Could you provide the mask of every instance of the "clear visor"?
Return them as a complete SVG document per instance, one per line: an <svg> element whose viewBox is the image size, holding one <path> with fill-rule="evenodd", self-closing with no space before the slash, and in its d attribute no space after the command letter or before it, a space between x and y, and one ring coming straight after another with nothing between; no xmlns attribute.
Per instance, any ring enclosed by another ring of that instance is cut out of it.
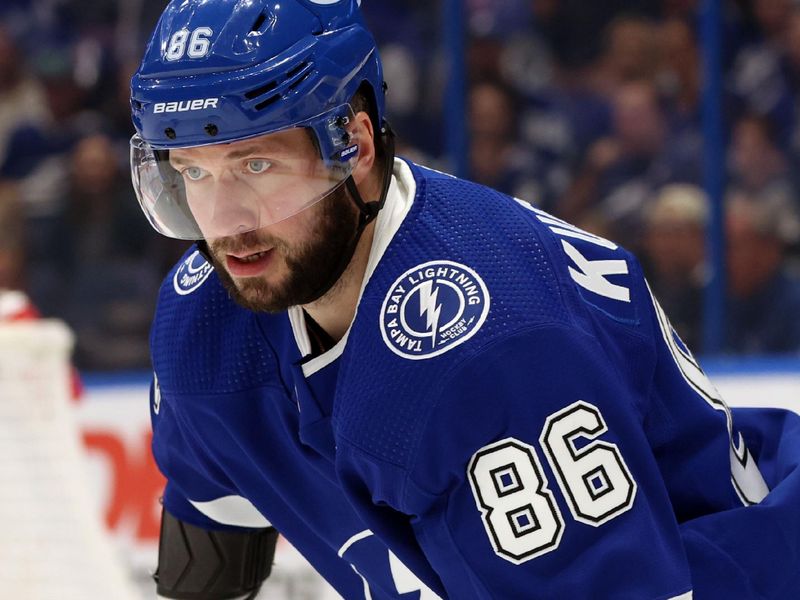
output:
<svg viewBox="0 0 800 600"><path fill-rule="evenodd" d="M213 239L244 233L266 227L289 218L325 198L346 180L357 163L357 142L353 137L329 160L321 159L308 129L295 128L226 144L167 150L154 149L137 135L131 139L131 164L133 185L139 202L151 225L159 232L169 237L186 240Z"/></svg>

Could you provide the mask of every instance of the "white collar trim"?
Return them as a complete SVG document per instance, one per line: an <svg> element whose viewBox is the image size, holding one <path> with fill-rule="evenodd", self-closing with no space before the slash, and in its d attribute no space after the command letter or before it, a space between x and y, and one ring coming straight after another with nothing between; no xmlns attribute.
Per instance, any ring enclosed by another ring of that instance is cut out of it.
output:
<svg viewBox="0 0 800 600"><path fill-rule="evenodd" d="M395 158L392 179L384 206L377 217L372 245L363 282L359 294L355 320L363 291L390 243L405 219L413 204L416 193L416 182L408 164L399 158ZM306 356L311 353L312 349L302 309L299 305L288 308L288 313L297 346L302 356ZM330 364L340 357L344 351L352 323L340 341L327 351L302 365L304 375L308 377Z"/></svg>

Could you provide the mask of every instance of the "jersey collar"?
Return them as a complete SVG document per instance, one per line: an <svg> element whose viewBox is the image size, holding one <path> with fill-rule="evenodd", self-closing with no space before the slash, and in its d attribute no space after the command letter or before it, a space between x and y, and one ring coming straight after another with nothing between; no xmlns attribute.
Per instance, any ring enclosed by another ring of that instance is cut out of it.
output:
<svg viewBox="0 0 800 600"><path fill-rule="evenodd" d="M416 193L416 182L408 164L400 158L395 158L392 179L384 206L377 216L372 245L363 282L359 294L359 304L365 288L386 250L408 214L413 204ZM288 314L297 346L302 356L306 356L313 352L301 306L288 308ZM338 359L344 351L350 331L350 327L340 341L327 351L302 365L304 375L308 377ZM354 321L359 310L357 304Z"/></svg>

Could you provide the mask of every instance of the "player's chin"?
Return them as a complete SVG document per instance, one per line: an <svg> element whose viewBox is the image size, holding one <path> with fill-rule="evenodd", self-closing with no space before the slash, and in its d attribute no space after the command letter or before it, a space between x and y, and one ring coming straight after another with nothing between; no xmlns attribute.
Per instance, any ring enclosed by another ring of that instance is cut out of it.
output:
<svg viewBox="0 0 800 600"><path fill-rule="evenodd" d="M289 306L284 300L282 295L276 292L275 288L262 281L251 279L246 279L239 281L230 280L230 284L225 286L228 290L229 294L234 301L242 307L252 311L259 312L279 313L286 310Z"/></svg>

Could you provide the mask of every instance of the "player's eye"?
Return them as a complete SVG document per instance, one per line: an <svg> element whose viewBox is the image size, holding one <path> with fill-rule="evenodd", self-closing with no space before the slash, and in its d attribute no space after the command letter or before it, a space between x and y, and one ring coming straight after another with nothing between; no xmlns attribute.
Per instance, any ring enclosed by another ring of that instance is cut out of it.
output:
<svg viewBox="0 0 800 600"><path fill-rule="evenodd" d="M192 181L198 181L206 176L206 171L198 167L186 167L181 173L188 179Z"/></svg>
<svg viewBox="0 0 800 600"><path fill-rule="evenodd" d="M262 159L251 159L246 162L246 167L249 173L258 174L264 173L272 165L269 161Z"/></svg>

